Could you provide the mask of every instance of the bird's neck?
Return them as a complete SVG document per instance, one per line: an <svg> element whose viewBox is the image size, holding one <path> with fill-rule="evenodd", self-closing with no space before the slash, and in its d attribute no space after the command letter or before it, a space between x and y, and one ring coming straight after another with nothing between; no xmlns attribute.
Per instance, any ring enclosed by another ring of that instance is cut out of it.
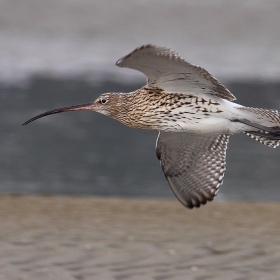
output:
<svg viewBox="0 0 280 280"><path fill-rule="evenodd" d="M111 117L117 120L130 127L144 129L155 130L159 130L158 124L159 112L160 108L163 104L163 101L168 93L164 93L163 90L156 88L143 87L133 92L119 95L119 99L116 105L115 112Z"/></svg>

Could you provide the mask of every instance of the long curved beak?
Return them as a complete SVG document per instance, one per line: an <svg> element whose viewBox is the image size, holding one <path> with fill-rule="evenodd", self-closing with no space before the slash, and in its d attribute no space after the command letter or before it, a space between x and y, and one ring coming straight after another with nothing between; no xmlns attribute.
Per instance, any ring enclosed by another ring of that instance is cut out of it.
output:
<svg viewBox="0 0 280 280"><path fill-rule="evenodd" d="M54 114L71 111L84 110L93 110L94 104L95 103L89 103L87 104L83 104L66 107L55 109L45 112L34 117L28 120L21 125L26 125L35 120L49 115Z"/></svg>

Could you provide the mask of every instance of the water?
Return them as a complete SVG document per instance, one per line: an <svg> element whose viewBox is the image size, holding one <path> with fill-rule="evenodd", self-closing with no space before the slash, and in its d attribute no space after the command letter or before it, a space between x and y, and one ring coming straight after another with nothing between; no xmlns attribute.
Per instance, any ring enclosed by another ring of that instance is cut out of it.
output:
<svg viewBox="0 0 280 280"><path fill-rule="evenodd" d="M60 80L37 78L27 88L5 87L0 88L1 103L0 120L1 133L0 138L1 168L0 179L1 183L0 193L40 193L63 194L92 194L97 195L174 197L164 177L155 154L155 143L157 132L145 131L128 128L121 124L109 118L93 112L72 112L46 117L23 127L21 125L24 121L41 112L54 108L82 103L92 102L101 92L120 91L126 92L138 88L140 84L130 85L119 84L114 82L105 82L97 86L79 80ZM220 199L255 200L280 200L279 177L279 163L280 149L273 149L266 147L244 135L231 136L227 156L227 169L225 179L218 196ZM239 103L257 107L280 108L280 100L278 96L280 88L280 83L265 84L261 83L232 83L226 85L238 98Z"/></svg>

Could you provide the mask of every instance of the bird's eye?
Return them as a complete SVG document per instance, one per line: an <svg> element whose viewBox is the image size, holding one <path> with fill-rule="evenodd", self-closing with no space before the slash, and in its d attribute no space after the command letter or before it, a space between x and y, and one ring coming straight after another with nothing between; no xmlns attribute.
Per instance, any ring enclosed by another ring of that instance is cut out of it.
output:
<svg viewBox="0 0 280 280"><path fill-rule="evenodd" d="M100 103L103 104L105 104L107 101L107 99L100 99Z"/></svg>

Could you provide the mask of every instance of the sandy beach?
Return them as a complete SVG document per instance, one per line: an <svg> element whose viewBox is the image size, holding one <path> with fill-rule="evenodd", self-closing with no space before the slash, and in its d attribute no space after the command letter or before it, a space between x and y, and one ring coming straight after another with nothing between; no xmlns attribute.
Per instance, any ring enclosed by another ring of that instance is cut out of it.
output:
<svg viewBox="0 0 280 280"><path fill-rule="evenodd" d="M114 279L118 280L135 279L280 279L280 203L212 202L198 209L190 210L186 209L174 200L99 198L32 196L0 196L0 279L73 279L77 280L88 279Z"/></svg>

